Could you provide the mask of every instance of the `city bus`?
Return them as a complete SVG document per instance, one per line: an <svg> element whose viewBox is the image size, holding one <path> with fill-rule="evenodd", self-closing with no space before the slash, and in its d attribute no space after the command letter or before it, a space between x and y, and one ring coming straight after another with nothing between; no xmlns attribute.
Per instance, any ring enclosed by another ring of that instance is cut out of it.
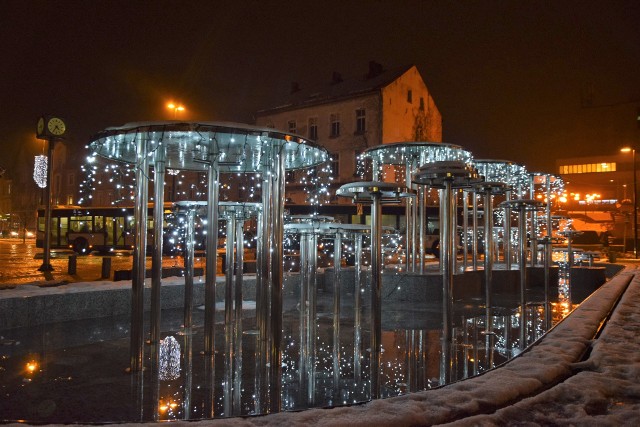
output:
<svg viewBox="0 0 640 427"><path fill-rule="evenodd" d="M117 250L131 250L134 245L134 207L92 207L70 206L56 206L51 209L51 218L50 249L71 249L81 255L96 251L107 253ZM36 236L36 246L40 248L44 246L45 216L45 209L38 209L38 224ZM153 229L153 204L150 204L148 210L148 245L152 245ZM165 216L171 212L171 203L164 205Z"/></svg>

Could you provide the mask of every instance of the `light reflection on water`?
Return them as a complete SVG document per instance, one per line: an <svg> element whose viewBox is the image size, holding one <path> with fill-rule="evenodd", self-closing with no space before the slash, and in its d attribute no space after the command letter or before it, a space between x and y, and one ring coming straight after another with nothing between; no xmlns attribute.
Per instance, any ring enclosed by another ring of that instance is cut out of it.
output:
<svg viewBox="0 0 640 427"><path fill-rule="evenodd" d="M100 319L40 326L21 330L0 331L0 384L3 397L0 401L0 412L2 421L23 419L33 422L115 422L190 419L205 418L209 411L207 401L210 391L205 373L205 359L203 355L202 311L194 313L195 335L180 335L181 309L163 312L163 343L160 347L160 365L153 376L151 367L145 370L142 392L133 385L133 376L124 372L129 362L128 319ZM454 314L453 343L443 345L439 321L423 320L424 328L402 328L402 322L392 322L382 332L381 395L387 397L440 386L443 355L450 353L452 381L468 378L499 365L522 352L520 308L511 302L518 300L516 294L505 297L509 304L491 309L492 330L487 330L486 311L481 302L473 301L458 305ZM335 385L330 298L319 301L315 357L313 363L315 374L312 397L308 398L308 389L300 384L300 347L299 312L293 303L284 314L282 403L285 410L297 410L312 406L320 407L350 404L370 400L369 352L369 324L362 327L362 345L358 352L354 345L354 325L352 313L344 313L340 321L340 352L338 386ZM249 310L244 317L242 388L240 400L234 415L252 415L260 411L257 401L256 352L255 311ZM215 387L213 411L216 417L224 415L224 329L220 318L216 325ZM529 345L544 334L545 305L541 303L531 303L526 306L525 339ZM567 278L560 278L560 297L551 303L553 324L562 319L571 309Z"/></svg>

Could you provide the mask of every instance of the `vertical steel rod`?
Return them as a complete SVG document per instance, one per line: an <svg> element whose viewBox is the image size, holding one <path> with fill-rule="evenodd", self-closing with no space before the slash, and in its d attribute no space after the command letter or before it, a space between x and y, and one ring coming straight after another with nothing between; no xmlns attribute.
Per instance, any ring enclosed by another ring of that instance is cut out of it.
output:
<svg viewBox="0 0 640 427"><path fill-rule="evenodd" d="M382 274L381 245L381 234L382 232L380 194L379 192L372 192L371 221L371 268L372 272L371 289L371 363L371 397L377 399L381 397L380 373L381 359L381 296Z"/></svg>
<svg viewBox="0 0 640 427"><path fill-rule="evenodd" d="M233 285L235 261L234 253L235 245L235 231L236 219L233 213L227 213L226 218L226 251L225 294L225 355L224 374L223 397L223 408L224 414L227 418L232 415L232 396L234 347L233 342Z"/></svg>
<svg viewBox="0 0 640 427"><path fill-rule="evenodd" d="M136 177L136 186L134 211L135 233L135 241L133 257L132 280L131 329L130 368L132 372L142 371L144 355L144 288L146 265L147 228L148 206L148 169L147 140L142 136L137 139L137 148L138 162L135 173Z"/></svg>
<svg viewBox="0 0 640 427"><path fill-rule="evenodd" d="M354 266L355 270L354 281L354 378L358 383L362 377L361 364L362 331L361 328L361 312L362 268L361 260L362 254L363 233L357 232L354 237L355 241L355 253Z"/></svg>
<svg viewBox="0 0 640 427"><path fill-rule="evenodd" d="M150 336L152 355L152 361L157 367L158 359L157 348L160 338L161 304L162 267L163 245L164 200L165 166L165 145L160 145L156 151L154 165L154 209L153 213L154 223L154 233L152 267L151 302L150 313Z"/></svg>
<svg viewBox="0 0 640 427"><path fill-rule="evenodd" d="M441 191L441 204L442 208L441 225L442 230L441 251L441 256L443 273L442 278L442 287L443 291L442 296L443 315L442 346L440 377L440 385L450 382L451 376L451 355L452 333L452 295L453 279L455 263L455 248L452 229L454 224L454 213L455 201L452 192L452 184L450 180L444 180L444 187Z"/></svg>
<svg viewBox="0 0 640 427"><path fill-rule="evenodd" d="M342 286L341 279L341 248L342 246L341 231L337 231L334 240L334 268L333 323L333 338L332 342L333 346L333 370L334 392L335 397L339 396L340 374L340 318L341 290Z"/></svg>
<svg viewBox="0 0 640 427"><path fill-rule="evenodd" d="M195 252L194 236L195 206L189 206L187 212L187 216L185 243L184 255L185 269L184 303L184 330L185 334L192 334L193 293L194 271L194 250Z"/></svg>

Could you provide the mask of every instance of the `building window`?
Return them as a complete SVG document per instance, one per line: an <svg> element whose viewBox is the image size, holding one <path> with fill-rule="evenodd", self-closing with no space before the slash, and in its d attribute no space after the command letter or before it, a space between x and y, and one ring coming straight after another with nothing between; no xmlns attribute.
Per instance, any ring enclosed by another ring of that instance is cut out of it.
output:
<svg viewBox="0 0 640 427"><path fill-rule="evenodd" d="M407 93L407 101L408 103L412 103L412 91L410 88Z"/></svg>
<svg viewBox="0 0 640 427"><path fill-rule="evenodd" d="M297 131L296 121L294 120L290 120L288 123L288 129L289 133L296 133Z"/></svg>
<svg viewBox="0 0 640 427"><path fill-rule="evenodd" d="M420 101L419 108L420 110L424 110L425 109L424 98L422 97L420 97Z"/></svg>
<svg viewBox="0 0 640 427"><path fill-rule="evenodd" d="M73 196L69 195L67 197L67 204L69 205L73 205Z"/></svg>
<svg viewBox="0 0 640 427"><path fill-rule="evenodd" d="M365 132L366 128L366 114L365 109L357 109L356 112L356 132L357 134L361 134Z"/></svg>
<svg viewBox="0 0 640 427"><path fill-rule="evenodd" d="M614 162L609 163L599 163L583 164L567 165L563 165L559 167L559 172L562 174L572 174L593 173L616 172L617 168L617 164Z"/></svg>
<svg viewBox="0 0 640 427"><path fill-rule="evenodd" d="M71 173L67 175L67 185L70 186L74 186L75 184L75 175L72 173Z"/></svg>
<svg viewBox="0 0 640 427"><path fill-rule="evenodd" d="M330 136L333 137L338 137L340 134L340 115L336 113L330 115L330 125L331 127L330 132Z"/></svg>
<svg viewBox="0 0 640 427"><path fill-rule="evenodd" d="M309 118L308 123L309 131L308 135L309 139L314 140L314 141L318 139L318 136L317 117L312 117L314 118Z"/></svg>
<svg viewBox="0 0 640 427"><path fill-rule="evenodd" d="M331 170L331 176L335 177L339 177L340 175L339 163L340 155L339 153L332 153L330 156L331 160L330 164Z"/></svg>

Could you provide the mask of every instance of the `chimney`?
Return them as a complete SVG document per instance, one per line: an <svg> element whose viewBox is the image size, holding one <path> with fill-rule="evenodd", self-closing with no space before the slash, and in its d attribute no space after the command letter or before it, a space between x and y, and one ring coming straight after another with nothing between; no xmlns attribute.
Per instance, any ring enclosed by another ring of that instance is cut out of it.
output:
<svg viewBox="0 0 640 427"><path fill-rule="evenodd" d="M331 83L333 84L337 84L343 81L341 74L335 71L334 71L332 75L332 79Z"/></svg>
<svg viewBox="0 0 640 427"><path fill-rule="evenodd" d="M292 94L297 92L300 91L300 86L298 82L292 82L291 85L291 89L290 93Z"/></svg>
<svg viewBox="0 0 640 427"><path fill-rule="evenodd" d="M382 65L373 60L369 61L369 71L367 75L367 79L370 79L379 76L384 71Z"/></svg>

